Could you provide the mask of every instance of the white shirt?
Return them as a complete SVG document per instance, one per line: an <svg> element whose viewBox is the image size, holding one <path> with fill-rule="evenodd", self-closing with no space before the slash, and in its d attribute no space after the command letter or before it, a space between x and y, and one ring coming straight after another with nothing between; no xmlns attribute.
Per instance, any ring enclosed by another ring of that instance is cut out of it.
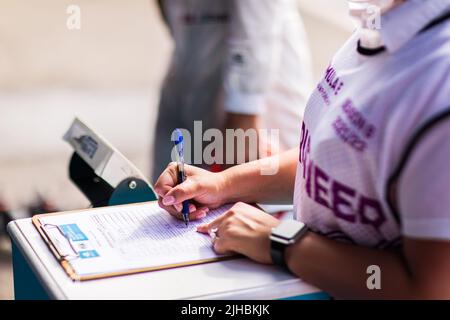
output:
<svg viewBox="0 0 450 320"><path fill-rule="evenodd" d="M169 74L165 84L165 93L160 110L172 110L183 108L191 113L220 112L217 108L218 101L222 101L226 112L261 115L263 128L272 129L280 129L281 147L285 149L298 145L298 127L310 89L310 61L309 52L296 0L164 0L163 5L175 44L175 49ZM170 96L183 96L182 101L170 98Z"/></svg>
<svg viewBox="0 0 450 320"><path fill-rule="evenodd" d="M450 240L450 28L450 18L426 31L419 33L429 23L450 9L450 0L434 1L408 1L383 16L381 34L386 50L373 56L362 55L357 51L359 35L357 31L334 57L322 80L313 93L307 105L302 126L299 160L294 200L297 219L303 221L314 230L330 238L376 248L388 248L400 245L404 236Z"/></svg>

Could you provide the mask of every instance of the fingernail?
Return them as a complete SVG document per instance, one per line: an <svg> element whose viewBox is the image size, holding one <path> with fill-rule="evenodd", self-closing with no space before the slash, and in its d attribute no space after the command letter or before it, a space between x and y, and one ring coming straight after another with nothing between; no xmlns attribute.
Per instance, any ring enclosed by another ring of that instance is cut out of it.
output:
<svg viewBox="0 0 450 320"><path fill-rule="evenodd" d="M174 206L177 211L180 212L182 211L183 206L180 204L175 204Z"/></svg>
<svg viewBox="0 0 450 320"><path fill-rule="evenodd" d="M175 200L176 199L172 196L166 196L168 197L164 197L163 200L163 204L166 205L170 205L174 204Z"/></svg>

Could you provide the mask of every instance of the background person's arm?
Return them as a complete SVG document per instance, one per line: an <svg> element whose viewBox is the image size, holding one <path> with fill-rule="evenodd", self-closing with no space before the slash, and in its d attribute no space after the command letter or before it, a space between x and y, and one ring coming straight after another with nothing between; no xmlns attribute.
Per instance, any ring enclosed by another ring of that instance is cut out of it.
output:
<svg viewBox="0 0 450 320"><path fill-rule="evenodd" d="M228 112L226 115L225 124L223 130L225 138L227 137L226 132L227 129L231 129L236 130L241 129L245 132L249 132L246 130L255 130L254 135L250 133L249 138L245 138L244 141L239 141L235 137L232 145L229 137L226 140L226 147L224 151L226 156L224 163L223 168L229 168L235 165L255 160L260 158L260 155L271 155L268 153L261 149L261 141L258 130L261 128L261 119L259 114L246 114L232 113ZM245 143L244 147L239 147L239 143ZM253 141L248 140L253 138ZM233 145L233 148L229 147ZM230 164L230 158L232 161Z"/></svg>
<svg viewBox="0 0 450 320"><path fill-rule="evenodd" d="M229 2L231 6L230 21L230 29L228 41L228 50L223 89L224 93L224 108L227 113L225 123L225 129L260 129L260 115L271 110L266 110L266 95L280 59L281 38L283 19L283 1L277 0L234 0ZM246 150L245 161L253 160L252 153ZM258 137L257 147L263 143ZM238 159L235 154L235 165ZM259 155L255 149L253 154ZM269 153L264 150L262 154Z"/></svg>

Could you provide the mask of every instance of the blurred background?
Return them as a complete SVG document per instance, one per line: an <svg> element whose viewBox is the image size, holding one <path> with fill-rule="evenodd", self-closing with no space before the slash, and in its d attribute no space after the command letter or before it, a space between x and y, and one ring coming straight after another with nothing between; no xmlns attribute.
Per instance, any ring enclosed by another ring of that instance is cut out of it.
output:
<svg viewBox="0 0 450 320"><path fill-rule="evenodd" d="M153 133L160 87L169 61L172 45L168 32L163 24L156 6L156 0L69 0L0 0L0 211L14 211L17 215L33 206L41 205L44 198L48 206L61 211L86 207L90 204L68 179L67 168L72 149L61 140L75 116L79 116L104 136L142 170L147 176L150 171L150 162ZM352 25L347 16L347 2L343 0L300 0L300 7L312 50L314 77L318 81L333 54L351 33ZM0 299L13 299L10 242L6 235L0 237ZM70 30L66 27L67 7L74 4L81 8L81 30Z"/></svg>

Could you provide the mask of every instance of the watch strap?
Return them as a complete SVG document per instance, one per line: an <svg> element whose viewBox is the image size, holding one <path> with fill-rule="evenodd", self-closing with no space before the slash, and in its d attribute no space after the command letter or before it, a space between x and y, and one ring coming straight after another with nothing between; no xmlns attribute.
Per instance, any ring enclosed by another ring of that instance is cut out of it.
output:
<svg viewBox="0 0 450 320"><path fill-rule="evenodd" d="M281 267L286 270L290 272L285 259L285 251L287 247L287 244L282 243L271 238L271 254L272 262L276 265Z"/></svg>

